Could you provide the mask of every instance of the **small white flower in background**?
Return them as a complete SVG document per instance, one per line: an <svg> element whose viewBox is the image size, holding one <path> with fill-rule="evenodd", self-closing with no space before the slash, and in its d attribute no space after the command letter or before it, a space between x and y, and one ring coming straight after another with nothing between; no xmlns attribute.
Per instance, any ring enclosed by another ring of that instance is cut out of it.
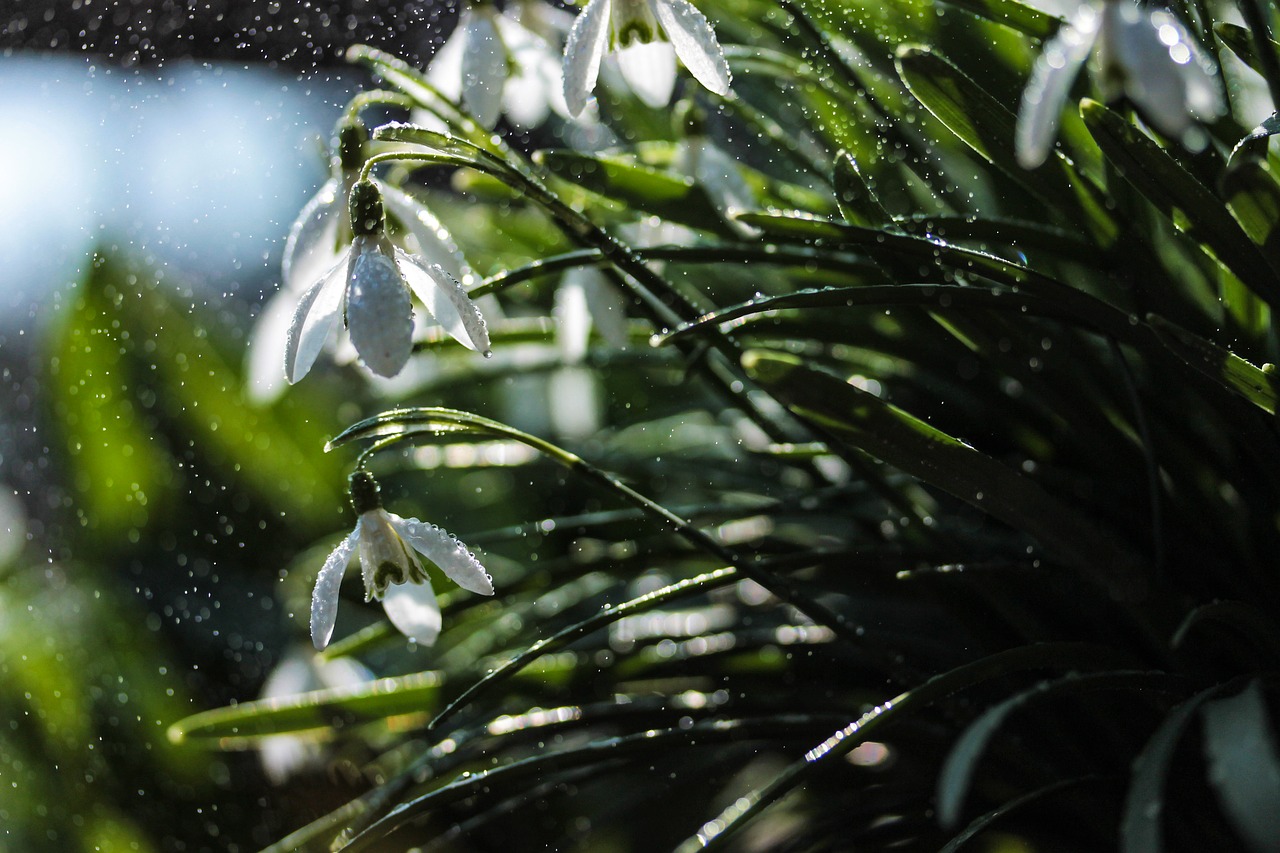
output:
<svg viewBox="0 0 1280 853"><path fill-rule="evenodd" d="M360 360L377 375L395 376L405 365L412 351L413 324L410 292L416 295L436 322L465 347L489 354L489 338L483 317L460 282L440 266L394 246L386 235L381 189L370 181L358 181L352 188L350 199L352 241L327 271L311 284L299 300L288 331L285 350L285 371L288 381L295 384L309 371L325 342L342 316Z"/></svg>
<svg viewBox="0 0 1280 853"><path fill-rule="evenodd" d="M350 658L325 660L306 647L296 646L290 648L273 669L262 688L261 699L276 699L317 690L350 688L374 680L375 676L368 668ZM282 734L262 738L258 743L260 761L267 776L276 786L285 783L291 776L317 765L323 756L322 744L317 738L304 735Z"/></svg>
<svg viewBox="0 0 1280 853"><path fill-rule="evenodd" d="M247 387L250 400L263 405L276 399L288 384L281 368L285 355L286 341L298 301L306 291L332 267L352 240L347 200L367 156L368 135L361 123L346 121L339 126L331 176L305 207L290 230L282 260L282 288L267 302L250 338L247 359ZM426 207L405 192L374 177L387 211L403 229L396 237L409 253L422 259L423 263L439 265L446 273L468 286L475 276L450 234Z"/></svg>
<svg viewBox="0 0 1280 853"><path fill-rule="evenodd" d="M499 13L489 2L467 3L461 11L456 29L432 60L427 70L428 79L443 95L459 103L484 127L493 128L502 113L517 127L530 128L540 125L552 110L565 117L569 116L563 97L559 46L564 37L558 34L555 14L564 14L540 2L524 2ZM415 114L415 120L434 130L443 130L438 120Z"/></svg>
<svg viewBox="0 0 1280 853"><path fill-rule="evenodd" d="M705 117L695 105L687 101L677 108L677 125L685 137L674 165L697 183L728 225L742 237L758 237L761 231L736 219L735 214L757 209L758 205L753 192L744 177L738 161L714 143L707 133Z"/></svg>
<svg viewBox="0 0 1280 853"><path fill-rule="evenodd" d="M1179 21L1167 11L1149 9L1125 0L1107 0L1100 7L1092 2L1081 3L1055 37L1045 44L1025 90L1017 121L1016 146L1018 162L1028 170L1043 163L1051 149L1068 92L1081 67L1092 54L1096 63L1095 78L1106 101L1125 95L1153 127L1196 151L1208 142L1197 122L1217 119L1226 109L1215 68Z"/></svg>
<svg viewBox="0 0 1280 853"><path fill-rule="evenodd" d="M677 57L705 88L723 97L730 94L730 71L714 32L704 15L687 0L590 0L570 30L564 57L564 94L570 113L576 115L582 112L597 82L601 63L606 53L613 52L628 84L643 102L655 108L667 106L674 89Z"/></svg>
<svg viewBox="0 0 1280 853"><path fill-rule="evenodd" d="M350 476L351 500L359 519L353 532L331 552L317 578L311 606L311 633L316 649L326 648L334 630L341 581L352 555L358 553L367 600L380 600L390 621L401 633L422 645L432 645L441 630L441 614L428 576L416 554L420 554L463 588L476 594L491 595L495 592L489 574L464 544L441 528L412 518L405 519L383 509L376 480L368 472L358 471Z"/></svg>
<svg viewBox="0 0 1280 853"><path fill-rule="evenodd" d="M609 345L617 349L623 349L628 345L627 314L627 303L625 298L600 270L594 267L585 266L570 269L563 276L555 295L553 313L556 320L555 338L563 361L571 366L581 364L587 354L593 327Z"/></svg>

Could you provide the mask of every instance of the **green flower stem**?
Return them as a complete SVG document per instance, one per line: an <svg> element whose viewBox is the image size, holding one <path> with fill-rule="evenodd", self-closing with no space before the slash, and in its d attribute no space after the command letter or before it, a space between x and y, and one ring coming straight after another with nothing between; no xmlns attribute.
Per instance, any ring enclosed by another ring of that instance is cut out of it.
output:
<svg viewBox="0 0 1280 853"><path fill-rule="evenodd" d="M392 106L407 109L412 109L416 103L404 94L387 90L369 90L360 92L349 101L344 114L345 120L356 120L363 110L371 106Z"/></svg>
<svg viewBox="0 0 1280 853"><path fill-rule="evenodd" d="M455 154L416 152L388 152L368 157L360 173L360 180L368 180L373 169L381 163L396 161L410 161L425 165L439 165L472 168L500 178L492 169L476 160Z"/></svg>

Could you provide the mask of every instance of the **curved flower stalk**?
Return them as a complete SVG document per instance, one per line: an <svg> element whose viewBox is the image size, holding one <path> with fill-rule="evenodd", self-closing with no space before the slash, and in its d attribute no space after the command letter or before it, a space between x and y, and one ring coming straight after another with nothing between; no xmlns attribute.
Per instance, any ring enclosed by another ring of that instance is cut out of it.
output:
<svg viewBox="0 0 1280 853"><path fill-rule="evenodd" d="M489 2L466 3L460 15L457 27L433 59L427 71L428 79L442 94L460 103L482 126L492 129L503 113L516 126L528 129L542 124L553 110L561 116L569 117L564 100L559 51L567 26L559 31L553 13L559 12L542 3L530 1L500 12ZM433 116L424 121L415 113L415 120L435 130L444 130Z"/></svg>
<svg viewBox="0 0 1280 853"><path fill-rule="evenodd" d="M355 530L332 551L318 575L313 594L310 622L313 642L318 650L328 646L336 622L339 588L351 557L358 552L367 600L380 600L390 621L401 633L423 646L433 644L443 623L436 598L419 554L463 588L476 594L491 595L495 592L489 574L464 544L441 528L412 518L405 519L383 509L377 481L369 473L359 470L350 476L351 501L358 518Z"/></svg>
<svg viewBox="0 0 1280 853"><path fill-rule="evenodd" d="M687 0L590 0L571 28L564 56L564 94L570 114L577 115L583 111L598 79L601 63L606 53L612 52L627 83L644 103L656 108L668 105L674 89L677 57L703 87L723 97L730 94L730 71L713 29L703 14Z"/></svg>
<svg viewBox="0 0 1280 853"><path fill-rule="evenodd" d="M1095 78L1106 100L1126 96L1155 128L1193 150L1202 149L1208 140L1198 122L1215 120L1226 111L1215 68L1178 20L1167 11L1147 9L1126 0L1106 0L1101 6L1084 1L1039 55L1023 96L1016 129L1016 148L1019 164L1029 169L1043 164L1052 145L1069 90L1082 65L1093 54L1096 65Z"/></svg>
<svg viewBox="0 0 1280 853"><path fill-rule="evenodd" d="M417 296L431 316L455 339L467 347L489 355L489 339L484 319L459 281L439 266L394 246L386 235L382 191L370 180L361 180L354 185L350 199L352 242L339 256L334 264L307 289L298 302L286 340L284 367L289 382L296 383L308 372L341 315L361 361L375 373L389 377L398 374L411 355L413 331L411 293Z"/></svg>
<svg viewBox="0 0 1280 853"><path fill-rule="evenodd" d="M368 154L369 136L361 122L346 120L339 125L331 175L303 209L289 232L282 263L282 287L266 304L250 338L247 365L249 399L262 405L276 399L288 384L280 366L284 362L287 337L298 301L309 287L330 270L353 240L347 203ZM386 210L401 227L395 238L411 254L442 268L447 274L468 286L475 276L451 235L427 208L404 191L375 177L373 181L381 193Z"/></svg>

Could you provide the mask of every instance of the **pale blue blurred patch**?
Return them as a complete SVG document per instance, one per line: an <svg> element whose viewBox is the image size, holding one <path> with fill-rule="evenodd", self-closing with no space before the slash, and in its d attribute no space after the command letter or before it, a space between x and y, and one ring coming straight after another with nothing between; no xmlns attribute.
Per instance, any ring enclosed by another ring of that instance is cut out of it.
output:
<svg viewBox="0 0 1280 853"><path fill-rule="evenodd" d="M352 84L334 78L299 81L296 76L266 69L182 63L159 70L114 68L65 57L17 56L0 58L0 314L0 329L28 328L79 279L95 247L133 252L212 296L250 286L256 290L274 279L284 237L298 211L326 175L320 142L327 137Z"/></svg>

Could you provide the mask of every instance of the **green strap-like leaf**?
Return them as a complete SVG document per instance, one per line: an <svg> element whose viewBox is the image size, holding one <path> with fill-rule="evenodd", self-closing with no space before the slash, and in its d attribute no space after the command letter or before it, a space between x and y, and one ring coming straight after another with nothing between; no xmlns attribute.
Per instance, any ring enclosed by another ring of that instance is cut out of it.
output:
<svg viewBox="0 0 1280 853"><path fill-rule="evenodd" d="M683 335L709 331L720 324L780 310L815 309L828 310L832 309L890 305L918 305L933 310L945 312L950 309L979 309L1017 312L1024 316L1050 316L1060 319L1074 319L1046 301L1029 295L960 285L900 284L802 290L776 297L753 300L710 313L657 338L662 343Z"/></svg>
<svg viewBox="0 0 1280 853"><path fill-rule="evenodd" d="M567 150L545 150L535 154L535 161L560 178L609 199L622 202L631 207L670 221L701 229L728 233L723 219L692 180L636 163L617 156L584 154Z"/></svg>
<svg viewBox="0 0 1280 853"><path fill-rule="evenodd" d="M1259 296L1274 305L1280 302L1280 279L1223 203L1153 141L1118 114L1100 103L1085 98L1081 106L1081 112L1087 126L1106 158L1132 186L1190 237L1208 246L1221 264L1233 273Z"/></svg>
<svg viewBox="0 0 1280 853"><path fill-rule="evenodd" d="M1280 763L1275 734L1261 681L1255 679L1239 694L1207 703L1202 710L1205 739L1204 747L1209 766L1209 777L1225 814L1252 853L1277 853L1280 849Z"/></svg>
<svg viewBox="0 0 1280 853"><path fill-rule="evenodd" d="M952 748L938 777L937 811L940 823L945 827L955 826L959 819L962 806L979 763L992 740L997 737L1005 723L1014 713L1043 700L1064 695L1074 695L1104 690L1145 691L1171 688L1173 677L1161 672L1121 672L1074 674L1042 683L1016 694L988 709L969 726Z"/></svg>
<svg viewBox="0 0 1280 853"><path fill-rule="evenodd" d="M743 362L749 374L783 401L791 410L860 449L981 510L1039 541L1047 550L1117 594L1131 595L1140 588L1137 556L1116 539L1048 493L1029 478L892 405L829 374L805 367L797 358L762 351L748 351Z"/></svg>
<svg viewBox="0 0 1280 853"><path fill-rule="evenodd" d="M875 191L874 181L863 173L853 155L842 149L836 156L833 166L833 183L839 208L844 218L852 224L869 227L885 225L893 219L881 203Z"/></svg>
<svg viewBox="0 0 1280 853"><path fill-rule="evenodd" d="M264 699L199 713L174 723L169 729L169 739L175 743L194 738L249 738L354 724L408 714L432 713L438 702L442 678L439 673L428 671L399 677L382 679L355 686L314 691L277 699Z"/></svg>
<svg viewBox="0 0 1280 853"><path fill-rule="evenodd" d="M1273 268L1280 267L1280 185L1266 155L1266 137L1262 138L1260 152L1248 148L1254 138L1252 134L1236 148L1221 180L1221 189L1229 210L1251 241L1256 245ZM1274 116L1267 121L1275 126L1266 133L1280 133L1280 119Z"/></svg>
<svg viewBox="0 0 1280 853"><path fill-rule="evenodd" d="M1035 38L1044 39L1053 34L1062 23L1060 19L1040 10L1013 0L946 0L946 4L960 8L974 15L1007 27Z"/></svg>
<svg viewBox="0 0 1280 853"><path fill-rule="evenodd" d="M1016 168L1015 138L1016 116L1007 106L989 93L944 58L925 47L903 45L897 51L897 68L902 81L921 104L976 153L1032 192L1053 202L1055 206L1080 210L1086 226L1096 241L1104 246L1111 245L1118 233L1118 227L1098 196L1092 183L1084 179L1064 156L1052 156L1044 166L1030 172Z"/></svg>
<svg viewBox="0 0 1280 853"><path fill-rule="evenodd" d="M1008 801L976 818L963 830L951 839L938 853L956 853L963 848L973 839L989 829L1002 819L1019 811L1023 808L1040 802L1064 791L1079 787L1094 786L1106 780L1099 775L1088 775L1059 781L1034 790Z"/></svg>
<svg viewBox="0 0 1280 853"><path fill-rule="evenodd" d="M1231 352L1156 315L1148 315L1147 322L1160 341L1180 359L1224 388L1252 403L1270 414L1276 414L1278 389L1273 372L1255 366Z"/></svg>
<svg viewBox="0 0 1280 853"><path fill-rule="evenodd" d="M1122 853L1165 853L1164 836L1164 788L1176 750L1195 713L1206 702L1231 688L1231 684L1219 684L1202 691L1172 710L1149 740L1134 763L1131 783L1122 814L1120 837Z"/></svg>
<svg viewBox="0 0 1280 853"><path fill-rule="evenodd" d="M1228 48L1243 62L1259 74L1263 74L1263 64L1258 55L1255 42L1249 30L1236 24L1228 23L1219 23L1214 26L1214 31ZM1280 51L1280 45L1272 40L1271 44L1276 51Z"/></svg>
<svg viewBox="0 0 1280 853"><path fill-rule="evenodd" d="M1018 647L994 654L934 676L924 683L888 701L876 706L805 753L802 759L790 765L766 785L738 799L715 819L704 824L700 832L676 848L681 853L703 850L720 850L745 825L803 781L806 776L825 764L847 754L882 728L905 716L916 714L934 702L968 688L1015 672L1044 669L1090 670L1115 665L1118 656L1110 649L1094 645L1071 643L1046 643Z"/></svg>

